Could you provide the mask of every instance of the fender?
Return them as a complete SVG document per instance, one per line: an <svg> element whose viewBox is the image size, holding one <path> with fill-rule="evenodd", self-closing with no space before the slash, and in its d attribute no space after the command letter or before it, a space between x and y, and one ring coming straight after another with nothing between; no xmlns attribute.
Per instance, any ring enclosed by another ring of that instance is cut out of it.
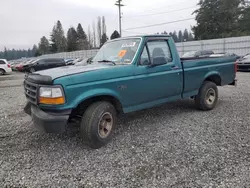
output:
<svg viewBox="0 0 250 188"><path fill-rule="evenodd" d="M220 79L222 79L221 74L217 71L210 71L212 72L208 72L204 77L204 78L203 82L209 78L209 77L216 76L220 77ZM202 83L201 82L201 84L202 84Z"/></svg>
<svg viewBox="0 0 250 188"><path fill-rule="evenodd" d="M115 98L121 103L122 107L124 105L120 102L122 101L120 96L119 93L113 90L106 88L100 88L96 89L92 89L85 92L84 92L75 99L72 103L72 104L74 107L75 108L81 103L86 100L94 97L103 96L110 96Z"/></svg>

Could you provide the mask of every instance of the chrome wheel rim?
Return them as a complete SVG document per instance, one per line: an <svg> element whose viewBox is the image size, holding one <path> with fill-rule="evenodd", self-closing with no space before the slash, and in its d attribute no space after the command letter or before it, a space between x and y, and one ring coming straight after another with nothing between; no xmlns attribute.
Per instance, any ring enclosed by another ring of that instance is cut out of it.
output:
<svg viewBox="0 0 250 188"><path fill-rule="evenodd" d="M207 91L206 96L206 103L209 105L211 105L215 102L216 98L216 93L214 89L212 88L211 88Z"/></svg>
<svg viewBox="0 0 250 188"><path fill-rule="evenodd" d="M113 118L111 114L112 113L106 112L105 112L100 119L98 127L98 133L101 138L106 138L110 135L113 125Z"/></svg>

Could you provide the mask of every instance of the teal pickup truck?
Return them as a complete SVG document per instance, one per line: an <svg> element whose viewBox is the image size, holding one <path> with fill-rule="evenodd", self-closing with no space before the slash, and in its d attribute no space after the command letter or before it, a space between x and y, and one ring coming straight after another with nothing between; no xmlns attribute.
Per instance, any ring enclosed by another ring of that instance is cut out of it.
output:
<svg viewBox="0 0 250 188"><path fill-rule="evenodd" d="M217 86L232 85L236 85L236 72L237 70L236 59L230 57L210 58L198 58L180 59L172 37L164 35L148 35L144 36L129 37L112 40L103 45L103 46L89 64L77 66L68 66L41 71L26 75L24 82L24 88L26 97L28 102L24 109L27 114L31 115L34 125L46 132L51 133L59 133L63 132L71 120L79 120L80 133L85 143L93 148L99 148L103 146L111 140L116 126L117 115L121 113L128 113L156 106L168 102L186 98L194 99L197 108L205 111L213 109L216 105L218 98L218 91Z"/></svg>

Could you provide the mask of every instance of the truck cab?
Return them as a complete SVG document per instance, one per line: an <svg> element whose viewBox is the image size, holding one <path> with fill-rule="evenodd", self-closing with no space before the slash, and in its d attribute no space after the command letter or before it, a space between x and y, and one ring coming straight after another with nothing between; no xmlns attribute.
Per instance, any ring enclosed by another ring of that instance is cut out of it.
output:
<svg viewBox="0 0 250 188"><path fill-rule="evenodd" d="M33 119L34 125L46 132L52 132L59 133L64 131L70 121L74 119L79 119L80 132L83 141L91 147L96 148L102 147L112 139L118 114L132 112L144 109L185 98L193 98L198 109L205 110L212 110L216 105L218 98L218 91L217 86L230 85L236 85L236 67L235 60L231 57L209 58L180 58L173 40L170 36L162 35L147 35L115 39L104 44L90 64L63 67L41 71L27 75L24 82L25 95L28 101L25 110Z"/></svg>

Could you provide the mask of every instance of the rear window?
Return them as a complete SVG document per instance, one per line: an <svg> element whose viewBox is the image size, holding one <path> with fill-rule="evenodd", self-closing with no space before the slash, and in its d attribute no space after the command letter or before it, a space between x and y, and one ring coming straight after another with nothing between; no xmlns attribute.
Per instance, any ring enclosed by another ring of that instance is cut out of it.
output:
<svg viewBox="0 0 250 188"><path fill-rule="evenodd" d="M0 60L0 64L6 64L6 62L2 60Z"/></svg>

